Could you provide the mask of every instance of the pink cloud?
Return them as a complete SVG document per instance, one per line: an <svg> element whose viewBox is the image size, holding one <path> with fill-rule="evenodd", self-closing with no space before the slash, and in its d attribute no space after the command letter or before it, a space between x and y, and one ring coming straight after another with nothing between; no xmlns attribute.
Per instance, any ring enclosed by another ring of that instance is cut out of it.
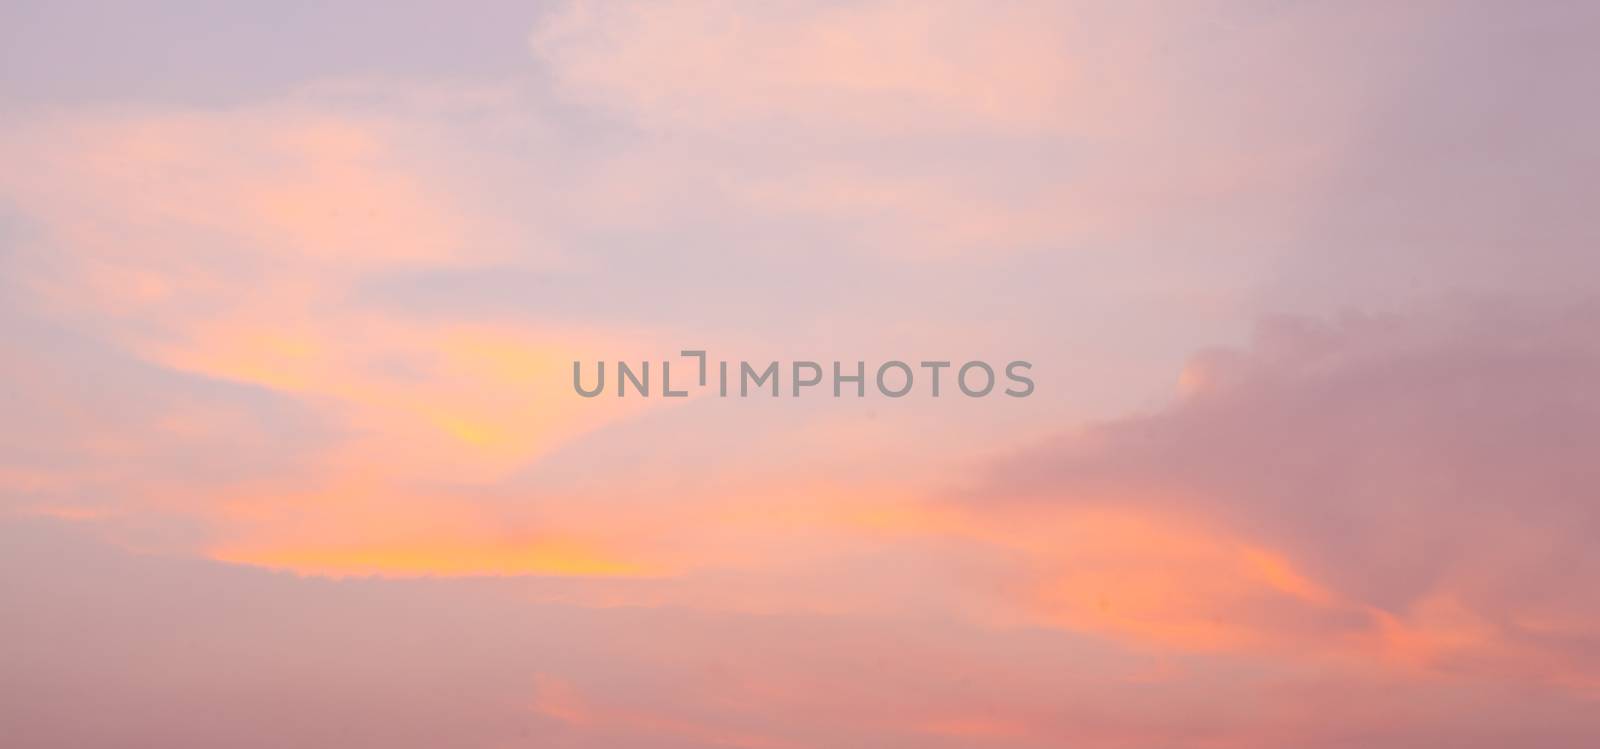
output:
<svg viewBox="0 0 1600 749"><path fill-rule="evenodd" d="M1600 369L1600 353L1582 332L1594 327L1592 309L1441 315L1433 319L1356 319L1337 324L1284 321L1266 326L1253 348L1199 356L1188 374L1190 394L1168 411L1099 426L1010 460L972 509L1071 531L1083 513L1113 507L1144 534L1109 543L1132 570L1095 564L1046 568L1043 585L1064 585L1069 625L1092 626L1095 589L1115 598L1137 580L1141 567L1170 590L1148 614L1154 622L1172 622L1182 600L1201 602L1197 615L1252 633L1246 647L1288 636L1301 648L1364 649L1442 672L1541 682L1592 694L1600 682L1594 646L1600 630L1600 602L1588 593L1600 566L1586 539L1596 519L1587 499L1599 476L1587 453L1598 405L1590 384ZM1183 548L1152 534L1169 522L1196 525L1225 545L1256 545L1282 557L1281 569L1306 582L1284 587L1210 561L1160 567L1160 560ZM1230 579L1304 600L1305 610L1286 620L1216 586ZM1081 548L1066 536L1059 556L1073 561ZM1108 575L1099 586L1071 583L1086 574Z"/></svg>

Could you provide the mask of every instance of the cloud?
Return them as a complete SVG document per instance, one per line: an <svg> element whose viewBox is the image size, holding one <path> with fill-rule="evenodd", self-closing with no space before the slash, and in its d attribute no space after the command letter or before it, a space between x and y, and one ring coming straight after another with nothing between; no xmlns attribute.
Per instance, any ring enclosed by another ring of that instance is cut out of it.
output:
<svg viewBox="0 0 1600 749"><path fill-rule="evenodd" d="M303 578L208 562L129 555L87 539L77 527L12 519L0 524L0 589L15 614L0 620L0 656L12 677L0 686L0 725L25 746L99 744L134 735L170 746L279 745L493 746L527 742L566 747L964 746L1045 747L1068 743L1085 747L1326 746L1501 746L1515 738L1562 746L1596 731L1590 703L1564 694L1482 682L1422 678L1356 664L1236 655L1153 655L1104 639L1049 629L983 626L906 610L751 614L694 606L597 605L551 599L564 582L533 579L377 580ZM835 592L851 588L849 575L829 584Z"/></svg>
<svg viewBox="0 0 1600 749"><path fill-rule="evenodd" d="M883 2L856 4L690 2L634 6L576 2L536 26L530 43L566 102L594 109L641 138L588 179L602 178L631 221L658 215L766 215L810 232L838 226L834 241L908 262L981 262L1000 254L1047 250L1085 253L1108 277L1133 259L1130 249L1214 241L1236 255L1267 256L1264 220L1330 172L1347 143L1338 123L1359 117L1368 92L1339 79L1366 73L1326 62L1332 44L1312 31L1330 27L1330 18L1304 9L1261 17L1231 9L1210 14L1127 4L1112 7ZM1273 54L1294 44L1307 56L1304 81L1291 83L1243 66L1240 59ZM1286 110L1332 113L1321 121L1251 116ZM1194 43L1196 27L1217 31L1230 46ZM1409 21L1382 39L1385 51L1404 43ZM1293 103L1264 113L1261 100Z"/></svg>
<svg viewBox="0 0 1600 749"><path fill-rule="evenodd" d="M460 317L421 323L364 309L352 300L369 279L389 274L512 265L529 273L558 265L558 250L474 204L458 173L448 132L485 109L504 111L496 91L439 94L423 86L401 97L382 87L320 86L273 102L218 110L86 109L24 119L0 131L0 151L17 167L0 180L0 194L19 221L5 255L8 335L6 380L22 414L48 412L31 434L11 428L5 469L28 512L97 514L136 518L147 512L171 513L199 526L173 547L258 549L266 528L298 528L293 541L308 551L264 553L263 559L400 559L386 552L364 551L305 530L333 528L332 517L363 524L364 546L409 548L415 515L456 516L446 484L480 484L508 474L554 445L633 410L633 402L584 404L565 397L571 361L624 349L633 332ZM522 558L515 572L551 566L549 554L502 554L467 569L486 572Z"/></svg>
<svg viewBox="0 0 1600 749"><path fill-rule="evenodd" d="M1354 318L1332 324L1290 320L1267 324L1251 348L1199 355L1187 374L1189 393L1179 404L1153 415L1110 422L1023 453L1005 463L972 503L998 518L989 524L1028 523L1020 539L1055 538L1057 549L1039 548L1040 608L1072 627L1121 629L1130 637L1172 642L1158 626L1206 625L1201 631L1239 635L1236 646L1365 651L1446 672L1544 682L1592 694L1600 684L1595 635L1600 632L1600 601L1587 593L1600 564L1586 540L1600 520L1586 496L1599 477L1583 446L1594 441L1598 402L1590 383L1600 371L1600 352L1583 332L1595 325L1594 308L1512 307L1495 312L1462 311L1410 318ZM1122 519L1101 533L1096 513ZM1124 621L1103 610L1129 606Z"/></svg>
<svg viewBox="0 0 1600 749"><path fill-rule="evenodd" d="M1346 747L1573 745L1598 734L1593 470L1596 311L1585 304L1592 231L1582 212L1592 106L1565 81L1590 68L1584 9L1268 4L1041 6L891 2L570 4L531 24L404 12L283 69L261 25L202 24L231 54L137 38L235 67L159 76L161 100L75 101L21 110L0 129L0 586L0 732L27 745L162 744L663 746ZM571 360L659 359L687 346L735 359L1030 358L1041 387L1028 399L579 401L567 391ZM392 40L426 38L429 55L495 76L428 80L355 62L419 59ZM1244 341L1256 313L1346 305L1393 315L1275 320ZM35 93L60 69L24 65Z"/></svg>
<svg viewBox="0 0 1600 749"><path fill-rule="evenodd" d="M679 2L636 7L580 2L543 24L532 34L532 49L552 65L560 83L583 96L601 98L656 122L716 128L780 124L798 119L814 126L821 118L883 133L997 127L1024 132L1052 127L1072 103L1079 112L1103 112L1114 88L1105 70L1090 70L1084 42L1092 40L1068 13L1020 6L997 8L970 3L943 4L879 3L851 6L780 3L755 8L722 2ZM1097 102L1073 101L1074 97L1099 96ZM1070 63L1062 57L1063 49L1076 53ZM698 43L686 48L681 41L692 36Z"/></svg>

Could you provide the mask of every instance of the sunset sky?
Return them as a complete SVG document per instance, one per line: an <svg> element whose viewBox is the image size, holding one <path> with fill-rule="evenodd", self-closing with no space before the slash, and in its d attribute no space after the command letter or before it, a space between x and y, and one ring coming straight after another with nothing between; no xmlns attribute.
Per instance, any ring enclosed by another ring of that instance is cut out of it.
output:
<svg viewBox="0 0 1600 749"><path fill-rule="evenodd" d="M732 2L11 2L0 4L0 747L732 749L1382 749L1600 746L1600 5L1582 2ZM983 360L1032 362L1030 397L907 396L795 397L580 398L572 363L673 361L674 383L693 376L685 348L730 362Z"/></svg>

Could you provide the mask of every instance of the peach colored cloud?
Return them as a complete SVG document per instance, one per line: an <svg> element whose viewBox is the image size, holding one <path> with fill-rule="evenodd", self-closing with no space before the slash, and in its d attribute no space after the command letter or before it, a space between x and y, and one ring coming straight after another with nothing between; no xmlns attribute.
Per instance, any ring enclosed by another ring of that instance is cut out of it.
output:
<svg viewBox="0 0 1600 749"><path fill-rule="evenodd" d="M295 453L295 469L271 476L237 475L197 481L176 472L128 478L112 502L114 514L162 508L211 525L234 544L257 541L266 517L318 507L330 517L381 518L383 495L417 497L415 483L483 483L512 472L563 441L649 404L611 400L589 404L569 396L570 363L629 349L629 334L601 329L471 321L404 322L364 309L354 300L369 277L411 269L471 267L513 258L523 267L549 267L556 254L537 242L508 244L502 226L448 189L453 179L422 146L438 146L428 123L295 100L229 111L146 114L97 112L52 117L6 129L0 147L19 168L0 180L0 193L31 221L25 246L9 260L34 315L80 329L109 349L164 372L269 392L314 411L322 424L291 449L257 446L255 451ZM238 412L196 401L126 430L109 429L103 415L83 414L75 449L99 455L99 471L64 477L65 466L8 468L35 488L34 512L83 512L62 486L86 485L110 463L218 438L247 442L263 428ZM560 559L584 555L530 549L444 563L451 570L524 572L569 565ZM57 393L66 413L77 409L49 369L63 365L47 354L13 374L43 398ZM262 554L264 559L388 559L387 552L356 550ZM384 550L407 540L384 537L381 524L366 527L364 543ZM448 518L453 500L442 497L422 502ZM343 545L338 536L298 542Z"/></svg>
<svg viewBox="0 0 1600 749"><path fill-rule="evenodd" d="M535 580L330 580L269 574L241 567L127 555L58 526L9 522L0 526L0 589L21 615L0 619L0 651L15 676L0 687L0 721L26 744L101 743L116 735L156 737L169 746L199 746L230 739L243 746L364 744L493 746L536 740L543 746L966 746L1209 747L1337 746L1355 741L1381 748L1438 744L1487 748L1522 739L1557 746L1580 742L1595 731L1592 703L1558 692L1470 680L1432 678L1352 665L1239 655L1155 656L1056 630L978 627L906 611L897 614L745 615L682 607L597 607L537 602L543 583ZM93 720L66 720L83 700L97 705ZM92 663L71 655L94 642ZM79 701L58 701L69 687Z"/></svg>

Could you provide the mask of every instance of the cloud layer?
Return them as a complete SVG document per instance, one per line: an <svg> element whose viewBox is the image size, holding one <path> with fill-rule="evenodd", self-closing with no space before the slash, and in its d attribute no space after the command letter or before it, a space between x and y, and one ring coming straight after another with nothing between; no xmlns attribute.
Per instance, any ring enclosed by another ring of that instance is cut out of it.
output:
<svg viewBox="0 0 1600 749"><path fill-rule="evenodd" d="M128 35L118 12L65 5L0 10L9 106L0 121L0 523L0 732L19 746L165 745L700 747L1480 747L1593 744L1600 673L1596 484L1595 236L1585 197L1594 177L1594 10L1573 5L1422 4L1403 8L1257 4L730 3L571 3L530 11L490 4L470 18L436 9L286 7L274 23L177 2ZM569 390L572 361L658 360L695 347L727 360L1031 360L1038 390L1030 399L580 399ZM63 59L60 39L94 40L94 51Z"/></svg>

